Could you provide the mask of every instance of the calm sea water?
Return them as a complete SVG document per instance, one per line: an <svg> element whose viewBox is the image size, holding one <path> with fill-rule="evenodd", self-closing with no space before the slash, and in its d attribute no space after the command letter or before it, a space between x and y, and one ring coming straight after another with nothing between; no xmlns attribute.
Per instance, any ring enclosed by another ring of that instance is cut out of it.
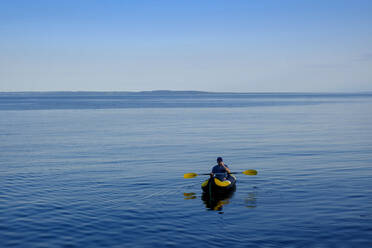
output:
<svg viewBox="0 0 372 248"><path fill-rule="evenodd" d="M372 94L212 94L193 92L89 93L55 92L51 93L0 93L0 247L254 247L372 247ZM215 163L216 156L222 156L233 171L256 169L258 176L238 175L237 190L229 199L213 200L203 197L200 185L206 176L200 176L193 179L184 179L183 174L188 172L207 173Z"/></svg>

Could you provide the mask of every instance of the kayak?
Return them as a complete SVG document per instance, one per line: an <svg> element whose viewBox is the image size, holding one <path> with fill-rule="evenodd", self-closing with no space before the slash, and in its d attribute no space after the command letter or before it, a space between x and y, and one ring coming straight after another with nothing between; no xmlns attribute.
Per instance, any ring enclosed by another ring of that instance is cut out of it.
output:
<svg viewBox="0 0 372 248"><path fill-rule="evenodd" d="M219 179L215 177L211 177L207 180L203 182L201 186L202 190L206 193L219 193L221 194L228 193L235 190L236 186L236 177L233 175L229 174L227 178L226 179L222 181Z"/></svg>

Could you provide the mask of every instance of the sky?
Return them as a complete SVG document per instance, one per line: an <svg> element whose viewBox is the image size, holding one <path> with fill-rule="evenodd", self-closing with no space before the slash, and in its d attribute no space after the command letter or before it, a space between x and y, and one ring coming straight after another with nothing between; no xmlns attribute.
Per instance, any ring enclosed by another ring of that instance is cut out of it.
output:
<svg viewBox="0 0 372 248"><path fill-rule="evenodd" d="M61 1L43 0L1 0L0 5L0 91L136 91L159 90L195 90L221 92L349 92L372 91L372 0L314 0L310 1L286 0L224 0L196 0L155 0L151 1L139 0L65 0Z"/></svg>

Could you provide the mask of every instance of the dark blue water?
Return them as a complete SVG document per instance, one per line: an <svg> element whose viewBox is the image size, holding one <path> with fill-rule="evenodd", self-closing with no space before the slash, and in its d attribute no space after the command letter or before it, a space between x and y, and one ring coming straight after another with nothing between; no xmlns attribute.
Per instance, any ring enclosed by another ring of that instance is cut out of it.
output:
<svg viewBox="0 0 372 248"><path fill-rule="evenodd" d="M0 247L214 247L218 246L241 247L372 247L372 94L244 94L185 92L99 93L69 92L49 93L0 93ZM237 190L230 198L213 201L203 196L200 185L206 176L200 176L193 179L184 179L183 174L188 172L207 173L213 165L217 156L222 156L233 171L258 169L258 176L238 175Z"/></svg>

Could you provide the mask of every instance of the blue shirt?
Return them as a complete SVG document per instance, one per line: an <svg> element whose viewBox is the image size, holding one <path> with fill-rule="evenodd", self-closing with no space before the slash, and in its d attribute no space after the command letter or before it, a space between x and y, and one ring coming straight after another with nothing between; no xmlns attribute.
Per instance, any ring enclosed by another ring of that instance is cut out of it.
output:
<svg viewBox="0 0 372 248"><path fill-rule="evenodd" d="M228 175L226 170L223 166L217 165L215 165L212 169L212 173L219 173L214 176L218 178L218 179L223 180ZM228 167L225 163L224 165L228 168ZM220 173L222 174L219 174Z"/></svg>

